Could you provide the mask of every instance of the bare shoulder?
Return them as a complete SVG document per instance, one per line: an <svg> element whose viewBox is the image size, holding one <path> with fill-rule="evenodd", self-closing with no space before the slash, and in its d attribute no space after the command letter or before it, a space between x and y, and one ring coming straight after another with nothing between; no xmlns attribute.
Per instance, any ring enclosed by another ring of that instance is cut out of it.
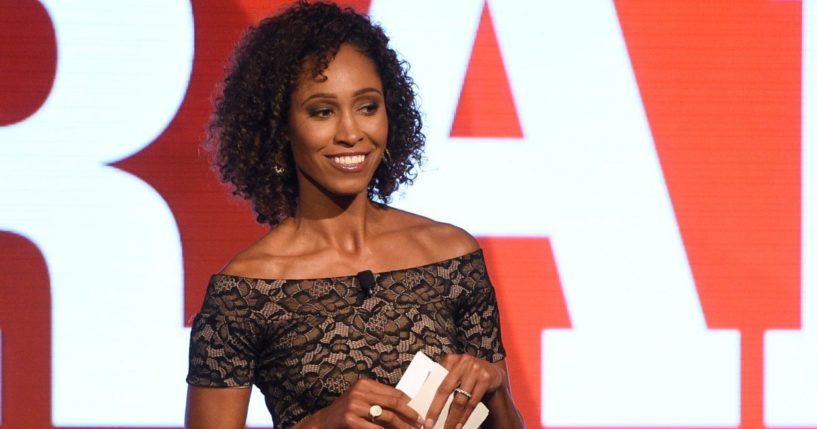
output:
<svg viewBox="0 0 817 429"><path fill-rule="evenodd" d="M268 276L266 272L270 270L268 268L271 257L256 244L258 243L254 243L236 254L221 270L220 274L259 278L272 278L275 276Z"/></svg>
<svg viewBox="0 0 817 429"><path fill-rule="evenodd" d="M431 262L449 259L473 252L480 248L479 242L470 234L460 227L447 223L441 222L419 215L395 209L395 217L399 220L395 223L399 228L399 234L405 237L404 242L414 243L419 252L426 255L427 262Z"/></svg>
<svg viewBox="0 0 817 429"><path fill-rule="evenodd" d="M221 274L239 276L253 278L265 278L270 279L281 278L284 273L284 268L289 261L289 257L276 251L276 249L281 250L276 244L281 242L280 236L283 233L276 231L273 231L263 236L258 240L237 253L220 271Z"/></svg>
<svg viewBox="0 0 817 429"><path fill-rule="evenodd" d="M445 245L447 256L443 259L446 259L470 253L480 248L478 241L473 236L463 229L457 226L442 222L432 221L433 223L417 232L421 239L435 245Z"/></svg>

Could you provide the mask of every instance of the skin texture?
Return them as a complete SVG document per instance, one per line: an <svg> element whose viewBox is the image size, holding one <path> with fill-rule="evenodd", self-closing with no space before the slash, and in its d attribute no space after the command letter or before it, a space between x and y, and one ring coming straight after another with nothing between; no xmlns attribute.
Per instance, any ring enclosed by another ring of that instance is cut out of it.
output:
<svg viewBox="0 0 817 429"><path fill-rule="evenodd" d="M206 428L243 429L245 424L250 396L251 388L214 388L189 386L188 390L185 420L185 428Z"/></svg>
<svg viewBox="0 0 817 429"><path fill-rule="evenodd" d="M307 73L303 74L291 96L291 109L289 114L290 136L298 183L299 203L295 213L239 254L224 268L223 273L260 278L305 278L349 275L364 270L385 271L422 265L463 255L479 248L475 239L459 228L371 202L368 193L369 184L382 159L388 134L388 120L383 101L382 83L373 62L352 44L343 44L324 72L325 79L317 79ZM451 372L441 387L427 416L420 416L406 405L410 398L394 388L363 377L333 403L298 424L296 428L397 428L432 427L425 417L436 419L443 402L457 385L473 393L472 400L462 403L463 395L457 395L448 427L455 428L459 421L465 421L476 403L486 396L493 421L488 427L522 427L521 419L512 401L504 362L493 364L468 355L447 355L443 363ZM186 428L241 428L244 424L249 393L247 388L214 389L190 386L188 396ZM333 157L349 154L364 155L363 163L352 168L338 168ZM381 405L384 413L373 424L368 415L371 404Z"/></svg>

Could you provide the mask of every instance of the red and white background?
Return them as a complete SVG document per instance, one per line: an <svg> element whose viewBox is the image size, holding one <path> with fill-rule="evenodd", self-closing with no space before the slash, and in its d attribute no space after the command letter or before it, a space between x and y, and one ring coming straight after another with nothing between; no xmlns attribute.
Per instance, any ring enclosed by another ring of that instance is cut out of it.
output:
<svg viewBox="0 0 817 429"><path fill-rule="evenodd" d="M400 54L410 62L427 120L428 158L416 184L398 195L394 205L464 227L481 239L498 294L514 394L530 427L567 428L703 427L784 428L817 427L817 1L682 1L362 0L348 3L382 23ZM283 3L254 0L2 0L0 8L0 428L175 427L182 426L189 323L200 305L207 280L233 253L262 233L245 203L232 199L211 173L200 145L211 106L211 95L228 54L243 29ZM253 394L249 426L269 427L269 417L258 394Z"/></svg>

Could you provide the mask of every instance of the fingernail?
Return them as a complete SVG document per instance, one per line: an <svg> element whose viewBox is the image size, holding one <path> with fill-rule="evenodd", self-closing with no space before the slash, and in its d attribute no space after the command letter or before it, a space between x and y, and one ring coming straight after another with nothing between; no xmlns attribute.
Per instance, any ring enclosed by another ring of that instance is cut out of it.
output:
<svg viewBox="0 0 817 429"><path fill-rule="evenodd" d="M463 425L460 423L459 422L456 426L456 429L462 429Z"/></svg>
<svg viewBox="0 0 817 429"><path fill-rule="evenodd" d="M424 429L433 429L434 427L435 422L431 419L427 419L425 422L424 427Z"/></svg>
<svg viewBox="0 0 817 429"><path fill-rule="evenodd" d="M417 427L422 429L424 425L425 420L423 416L418 416L418 418L416 422L417 423Z"/></svg>

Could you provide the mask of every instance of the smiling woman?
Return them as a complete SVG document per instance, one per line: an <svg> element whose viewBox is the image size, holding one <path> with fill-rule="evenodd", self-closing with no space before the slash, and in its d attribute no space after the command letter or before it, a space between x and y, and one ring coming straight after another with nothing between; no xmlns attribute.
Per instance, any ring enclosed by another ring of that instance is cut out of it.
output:
<svg viewBox="0 0 817 429"><path fill-rule="evenodd" d="M222 87L209 128L207 145L216 155L215 163L223 180L234 187L234 193L251 201L258 221L273 226L296 212L299 185L293 162L291 115L304 106L294 105L293 95L301 84L316 85L327 82L326 70L343 45L348 45L363 55L374 69L382 100L379 110L386 110L388 117L388 141L380 141L388 147L389 162L379 164L368 186L368 197L385 203L400 184L411 184L415 169L421 158L425 139L421 131L421 117L416 107L413 83L393 50L389 49L387 36L366 18L351 11L342 12L335 5L319 4L297 6L265 20L250 30L232 55L230 69ZM308 96L326 101L341 94L322 94L324 90L315 90L299 101L303 104ZM318 108L316 104L310 104L316 117L335 114L332 109Z"/></svg>
<svg viewBox="0 0 817 429"><path fill-rule="evenodd" d="M191 334L186 425L190 428L243 428L252 383L262 391L276 427L321 428L432 428L453 393L445 428L460 428L480 401L490 408L488 427L514 428L523 425L510 393L496 300L477 241L459 228L387 206L388 198L400 184L410 183L424 144L412 83L381 29L360 14L325 3L300 3L250 29L235 54L210 126L209 140L222 180L232 185L236 194L251 200L259 221L270 224L271 230L232 259L219 274L213 276ZM450 370L427 410L412 410L407 395L394 387L414 355L421 351Z"/></svg>
<svg viewBox="0 0 817 429"><path fill-rule="evenodd" d="M308 71L302 74L293 93L289 119L291 130L291 148L301 189L301 195L311 192L329 192L339 195L365 194L369 183L385 152L388 134L388 119L384 102L382 84L373 61L365 55L354 45L346 43L340 47L334 59L323 73L324 79L315 80Z"/></svg>

